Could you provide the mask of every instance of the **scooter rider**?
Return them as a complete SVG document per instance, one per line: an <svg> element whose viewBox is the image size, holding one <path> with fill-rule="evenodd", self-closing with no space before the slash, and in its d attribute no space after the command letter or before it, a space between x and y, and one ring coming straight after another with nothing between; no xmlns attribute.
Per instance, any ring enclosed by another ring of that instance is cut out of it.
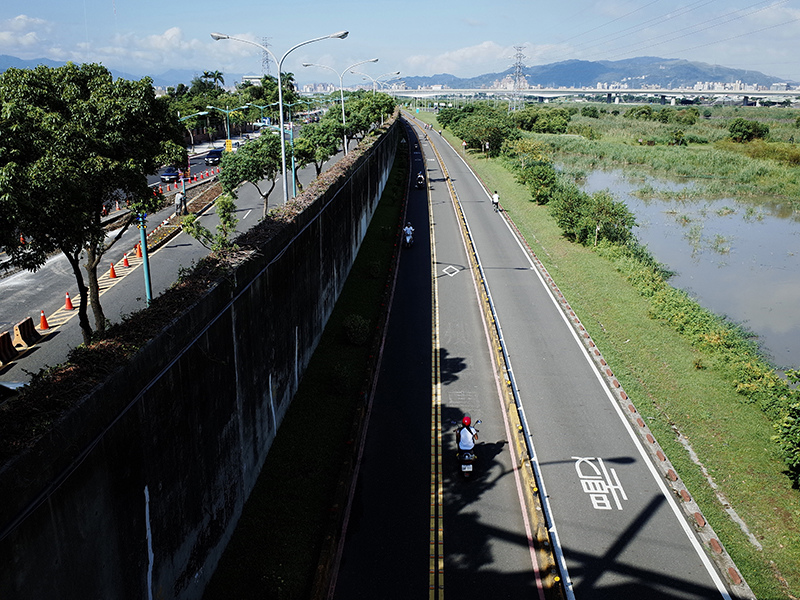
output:
<svg viewBox="0 0 800 600"><path fill-rule="evenodd" d="M471 426L471 416L464 416L462 420L462 426L458 429L456 434L459 450L464 451L472 451L478 438L478 433L476 429Z"/></svg>
<svg viewBox="0 0 800 600"><path fill-rule="evenodd" d="M413 237L414 229L409 220L403 230L407 245L409 245L413 241Z"/></svg>

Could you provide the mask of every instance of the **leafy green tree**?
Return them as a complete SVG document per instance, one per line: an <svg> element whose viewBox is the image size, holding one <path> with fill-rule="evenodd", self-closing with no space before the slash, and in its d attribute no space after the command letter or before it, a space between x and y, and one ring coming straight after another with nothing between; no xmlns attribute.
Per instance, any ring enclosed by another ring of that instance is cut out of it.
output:
<svg viewBox="0 0 800 600"><path fill-rule="evenodd" d="M236 207L232 195L227 193L221 195L215 202L215 211L219 219L219 223L216 227L218 233L214 234L199 222L198 215L193 213L183 218L182 223L183 231L200 242L205 247L215 252L221 252L234 247L230 239L231 234L235 231L238 220L235 216Z"/></svg>
<svg viewBox="0 0 800 600"><path fill-rule="evenodd" d="M220 88L224 83L224 77L222 72L217 70L213 71L204 71L202 78L209 81L213 84L214 88Z"/></svg>
<svg viewBox="0 0 800 600"><path fill-rule="evenodd" d="M562 109L558 108L554 109L532 107L528 107L523 110L513 113L513 118L518 127L524 130L539 133L554 133L558 134L565 133L571 118L571 114L569 110Z"/></svg>
<svg viewBox="0 0 800 600"><path fill-rule="evenodd" d="M587 117L599 119L600 115L599 109L595 106L584 106L581 110L581 115Z"/></svg>
<svg viewBox="0 0 800 600"><path fill-rule="evenodd" d="M254 186L264 202L263 216L266 216L269 195L274 189L277 177L281 169L281 150L279 137L271 134L263 134L257 139L239 148L237 152L227 152L223 154L220 167L219 179L224 191L236 199L238 187L247 181ZM263 189L265 179L270 182L268 189Z"/></svg>
<svg viewBox="0 0 800 600"><path fill-rule="evenodd" d="M60 251L65 255L75 276L81 299L78 314L84 342L90 343L93 332L87 314L87 300L91 305L97 330L104 331L106 321L100 302L97 270L104 253L118 241L138 213L153 213L161 202L148 186L146 175L155 172L165 162L186 165L182 129L170 108L168 98L156 98L150 78L134 81L115 79L101 64L68 65L59 68L9 69L0 76L0 191L0 245L6 248L11 264L34 271L44 265L50 252ZM103 209L116 202L128 203L132 211L121 223L114 238L107 241L101 218ZM86 258L84 279L79 262L84 252Z"/></svg>
<svg viewBox="0 0 800 600"><path fill-rule="evenodd" d="M197 76L192 79L189 94L195 96L207 96L210 98L217 98L220 92L212 82L201 76Z"/></svg>
<svg viewBox="0 0 800 600"><path fill-rule="evenodd" d="M551 198L553 189L558 185L558 178L556 170L549 164L536 164L523 169L518 177L519 181L528 187L533 201L539 204L547 204Z"/></svg>
<svg viewBox="0 0 800 600"><path fill-rule="evenodd" d="M472 113L456 122L451 128L454 134L466 142L468 147L486 152L493 157L500 154L504 141L519 138L519 133L516 129L510 117L505 113L490 111L481 111Z"/></svg>
<svg viewBox="0 0 800 600"><path fill-rule="evenodd" d="M337 153L341 139L335 121L324 119L319 122L304 125L301 130L301 134L295 141L294 153L296 161L301 168L309 164L314 164L316 176L320 175L324 163Z"/></svg>
<svg viewBox="0 0 800 600"><path fill-rule="evenodd" d="M654 119L653 108L649 105L644 105L640 106L634 107L625 112L624 118L650 120Z"/></svg>
<svg viewBox="0 0 800 600"><path fill-rule="evenodd" d="M699 108L694 107L691 107L678 111L675 121L683 125L690 126L696 124L700 116Z"/></svg>
<svg viewBox="0 0 800 600"><path fill-rule="evenodd" d="M747 142L756 139L761 139L766 138L769 134L769 126L758 122L744 119L740 117L734 119L730 122L728 127L731 139L735 142Z"/></svg>
<svg viewBox="0 0 800 600"><path fill-rule="evenodd" d="M566 237L579 243L586 244L592 242L596 246L601 239L618 244L625 243L631 239L635 218L624 202L616 201L606 190L589 195L575 188L560 187L549 204L551 212Z"/></svg>

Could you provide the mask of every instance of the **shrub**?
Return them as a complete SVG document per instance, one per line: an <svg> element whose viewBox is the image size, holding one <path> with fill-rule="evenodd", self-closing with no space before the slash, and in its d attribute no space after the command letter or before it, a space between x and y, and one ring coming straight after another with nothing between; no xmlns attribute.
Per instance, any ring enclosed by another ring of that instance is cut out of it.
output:
<svg viewBox="0 0 800 600"><path fill-rule="evenodd" d="M728 127L731 139L736 142L747 142L756 139L766 138L769 133L769 126L758 122L744 119L740 117L734 119L730 122Z"/></svg>
<svg viewBox="0 0 800 600"><path fill-rule="evenodd" d="M363 346L369 338L369 322L362 316L356 314L352 314L344 319L344 330L348 341L355 346Z"/></svg>
<svg viewBox="0 0 800 600"><path fill-rule="evenodd" d="M581 110L581 115L587 117L598 119L600 116L600 112L596 106L584 106Z"/></svg>

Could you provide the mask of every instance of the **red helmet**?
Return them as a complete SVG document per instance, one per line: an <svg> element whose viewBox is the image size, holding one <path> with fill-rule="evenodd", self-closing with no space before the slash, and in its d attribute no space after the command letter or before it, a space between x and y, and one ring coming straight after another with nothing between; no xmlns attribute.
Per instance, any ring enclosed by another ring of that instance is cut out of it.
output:
<svg viewBox="0 0 800 600"><path fill-rule="evenodd" d="M462 424L466 427L469 427L471 424L471 419L469 416L465 416L462 420Z"/></svg>

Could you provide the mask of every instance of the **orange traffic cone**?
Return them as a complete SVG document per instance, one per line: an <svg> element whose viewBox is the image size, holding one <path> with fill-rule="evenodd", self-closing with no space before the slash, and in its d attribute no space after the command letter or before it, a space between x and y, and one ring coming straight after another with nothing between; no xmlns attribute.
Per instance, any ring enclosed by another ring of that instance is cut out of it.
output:
<svg viewBox="0 0 800 600"><path fill-rule="evenodd" d="M45 330L49 329L49 325L48 324L43 310L41 311L40 324L40 328L41 330Z"/></svg>
<svg viewBox="0 0 800 600"><path fill-rule="evenodd" d="M142 258L143 254L142 256L141 244L137 244L136 247L136 254L137 258Z"/></svg>
<svg viewBox="0 0 800 600"><path fill-rule="evenodd" d="M127 252L124 256L123 265L125 268L130 267L129 260L128 262Z"/></svg>
<svg viewBox="0 0 800 600"><path fill-rule="evenodd" d="M116 278L117 276L115 272L114 265L112 262L111 265L109 274L109 278Z"/></svg>
<svg viewBox="0 0 800 600"><path fill-rule="evenodd" d="M70 296L68 292L66 292L65 309L66 310L73 310L74 308L70 298Z"/></svg>

